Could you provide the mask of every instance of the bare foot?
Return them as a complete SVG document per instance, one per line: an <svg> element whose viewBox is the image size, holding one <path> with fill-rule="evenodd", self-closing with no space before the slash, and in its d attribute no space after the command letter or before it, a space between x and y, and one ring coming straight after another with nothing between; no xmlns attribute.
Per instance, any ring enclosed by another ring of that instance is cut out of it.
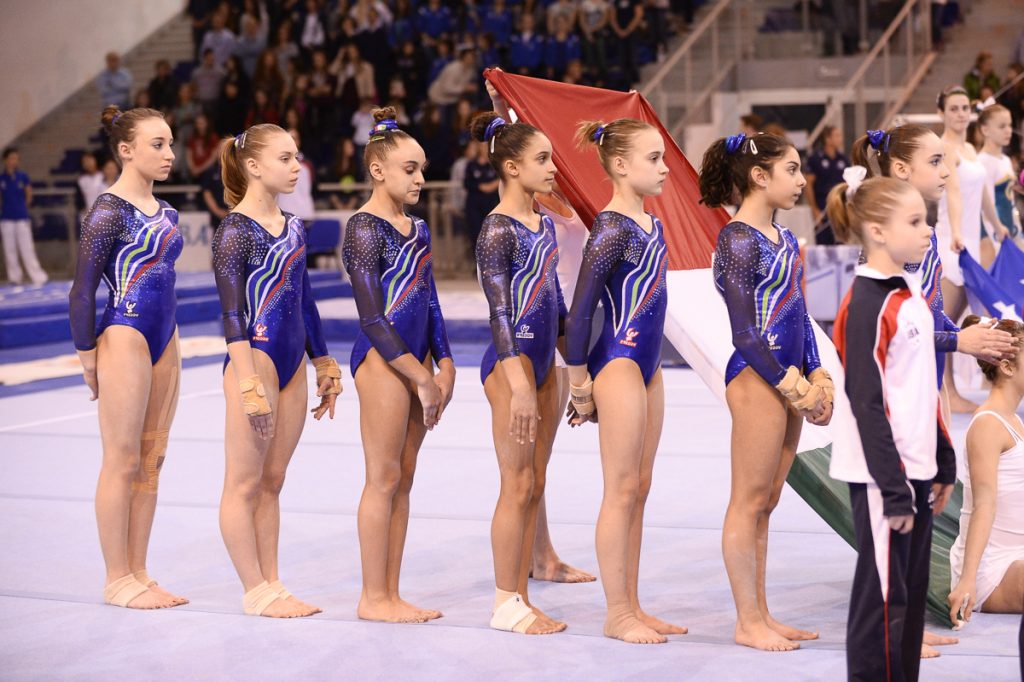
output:
<svg viewBox="0 0 1024 682"><path fill-rule="evenodd" d="M313 605L299 599L293 595L291 595L285 600L289 602L310 611L308 615L312 615L318 613L322 613L323 611L320 607Z"/></svg>
<svg viewBox="0 0 1024 682"><path fill-rule="evenodd" d="M567 629L567 623L560 621L558 621L548 616L535 606L531 604L527 603L537 616L538 621L545 621L556 628L553 632L560 632Z"/></svg>
<svg viewBox="0 0 1024 682"><path fill-rule="evenodd" d="M437 610L420 608L413 605L400 598L399 597L398 603L406 607L416 610L425 616L426 620L440 619L444 614Z"/></svg>
<svg viewBox="0 0 1024 682"><path fill-rule="evenodd" d="M621 640L628 643L647 644L658 644L668 642L667 638L660 634L650 627L641 622L635 615L625 617L606 620L604 631L605 636Z"/></svg>
<svg viewBox="0 0 1024 682"><path fill-rule="evenodd" d="M530 635L545 635L558 633L565 629L563 623L561 628L556 622L546 617L538 616L534 621L527 629L525 634Z"/></svg>
<svg viewBox="0 0 1024 682"><path fill-rule="evenodd" d="M687 634L688 628L668 623L660 619L650 615L639 609L636 612L636 616L639 621L659 634L664 635L678 635Z"/></svg>
<svg viewBox="0 0 1024 682"><path fill-rule="evenodd" d="M951 412L961 414L967 414L972 413L978 409L979 405L963 397L957 393L951 391L949 398L949 404Z"/></svg>
<svg viewBox="0 0 1024 682"><path fill-rule="evenodd" d="M396 623L422 623L428 620L426 612L403 602L386 601L372 602L363 597L360 601L357 610L357 614L360 619L374 621Z"/></svg>
<svg viewBox="0 0 1024 682"><path fill-rule="evenodd" d="M923 643L932 646L956 645L959 641L958 637L937 635L926 630L924 633Z"/></svg>
<svg viewBox="0 0 1024 682"><path fill-rule="evenodd" d="M793 641L803 641L816 640L820 636L816 632L801 630L778 622L772 616L768 615L765 619L766 624L774 631L786 639Z"/></svg>
<svg viewBox="0 0 1024 682"><path fill-rule="evenodd" d="M941 654L939 651L933 647L927 644L922 643L921 652L921 659L938 658Z"/></svg>
<svg viewBox="0 0 1024 682"><path fill-rule="evenodd" d="M559 583L583 583L596 581L596 577L590 573L574 567L556 558L554 561L539 562L535 560L529 576L538 581L547 581Z"/></svg>
<svg viewBox="0 0 1024 682"><path fill-rule="evenodd" d="M155 583L149 586L150 591L154 592L162 596L170 599L174 601L173 606L188 604L189 600L187 598L172 594Z"/></svg>
<svg viewBox="0 0 1024 682"><path fill-rule="evenodd" d="M264 617L277 618L294 618L311 616L316 613L315 608L297 601L296 600L277 598L266 607L260 615Z"/></svg>
<svg viewBox="0 0 1024 682"><path fill-rule="evenodd" d="M766 651L792 651L800 648L799 644L784 637L762 622L746 626L737 623L735 631L735 641L739 644Z"/></svg>

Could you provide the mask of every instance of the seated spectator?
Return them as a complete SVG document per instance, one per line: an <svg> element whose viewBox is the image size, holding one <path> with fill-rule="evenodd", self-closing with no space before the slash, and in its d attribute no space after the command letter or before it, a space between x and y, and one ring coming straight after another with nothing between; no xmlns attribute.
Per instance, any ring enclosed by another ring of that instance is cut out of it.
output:
<svg viewBox="0 0 1024 682"><path fill-rule="evenodd" d="M577 59L569 62L562 78L562 82L567 84L576 85L593 86L592 81L587 77L581 61Z"/></svg>
<svg viewBox="0 0 1024 682"><path fill-rule="evenodd" d="M133 78L129 71L121 65L120 55L116 52L109 52L106 56L106 69L100 73L97 79L97 85L99 92L102 106L114 104L123 110L130 108Z"/></svg>
<svg viewBox="0 0 1024 682"><path fill-rule="evenodd" d="M483 68L498 67L503 61L496 46L493 36L489 33L484 32L477 35L476 44L479 56L479 62Z"/></svg>
<svg viewBox="0 0 1024 682"><path fill-rule="evenodd" d="M416 37L416 15L410 0L397 0L393 19L388 28L388 43L395 50L407 41L413 41Z"/></svg>
<svg viewBox="0 0 1024 682"><path fill-rule="evenodd" d="M285 99L283 107L286 113L290 110L295 111L297 116L308 124L308 120L311 115L312 103L308 95L309 83L309 76L303 73L298 75L295 80L292 90Z"/></svg>
<svg viewBox="0 0 1024 682"><path fill-rule="evenodd" d="M423 148L426 157L430 162L424 172L427 181L446 179L451 163L448 131L443 124L441 109L428 100L419 112L416 118L416 126L420 134L414 135Z"/></svg>
<svg viewBox="0 0 1024 682"><path fill-rule="evenodd" d="M443 107L453 105L460 97L477 92L478 87L479 69L476 51L472 48L465 48L460 52L459 59L446 65L437 78L430 86L428 90L428 96L431 102L438 106Z"/></svg>
<svg viewBox="0 0 1024 682"><path fill-rule="evenodd" d="M312 221L315 217L315 208L313 194L314 184L316 176L311 162L306 158L300 158L300 167L298 179L293 192L279 194L277 198L280 209L296 216L305 221ZM301 142L301 135L297 129L289 129L288 132L292 137L301 154L302 147Z"/></svg>
<svg viewBox="0 0 1024 682"><path fill-rule="evenodd" d="M338 143L335 158L334 174L338 183L345 187L350 187L362 181L361 165L356 156L356 147L351 138L344 138ZM330 199L332 207L339 210L349 210L357 208L360 202L359 193L353 188L347 191L343 190L336 194L331 194Z"/></svg>
<svg viewBox="0 0 1024 682"><path fill-rule="evenodd" d="M225 72L216 64L213 49L206 49L203 53L202 63L192 71L192 83L194 87L194 93L197 100L207 112L212 112L220 95Z"/></svg>
<svg viewBox="0 0 1024 682"><path fill-rule="evenodd" d="M214 55L214 63L221 67L234 52L236 41L235 35L227 26L228 13L226 8L221 7L213 13L209 29L204 36L200 48L201 53L211 50Z"/></svg>
<svg viewBox="0 0 1024 682"><path fill-rule="evenodd" d="M245 122L249 107L247 101L243 98L237 83L233 81L229 81L224 84L221 96L217 102L214 119L214 128L217 134L223 137L231 137L240 133L245 129Z"/></svg>
<svg viewBox="0 0 1024 682"><path fill-rule="evenodd" d="M970 99L975 100L983 99L981 90L984 86L988 86L993 93L1001 88L1000 80L993 67L993 58L990 52L982 51L978 54L974 67L965 75L963 83Z"/></svg>
<svg viewBox="0 0 1024 682"><path fill-rule="evenodd" d="M506 0L493 0L492 4L484 13L481 23L482 32L491 34L498 45L505 46L509 44L514 26L513 12L507 7Z"/></svg>
<svg viewBox="0 0 1024 682"><path fill-rule="evenodd" d="M172 110L168 119L168 123L172 128L175 140L183 142L187 141L191 136L195 118L203 111L193 97L193 87L191 83L184 83L178 86L177 101Z"/></svg>
<svg viewBox="0 0 1024 682"><path fill-rule="evenodd" d="M430 65L427 75L426 82L427 86L435 81L445 67L453 60L452 53L452 46L450 40L444 39L437 42L434 46L434 52L435 56Z"/></svg>
<svg viewBox="0 0 1024 682"><path fill-rule="evenodd" d="M352 115L350 121L352 131L352 138L356 146L356 156L358 161L362 163L364 150L369 138L375 122L372 112L375 106L374 100L369 99L364 99L357 110Z"/></svg>
<svg viewBox="0 0 1024 682"><path fill-rule="evenodd" d="M521 30L510 38L509 62L510 70L523 75L534 75L539 71L543 58L545 39L534 31L536 22L532 14L524 14L520 21Z"/></svg>
<svg viewBox="0 0 1024 682"><path fill-rule="evenodd" d="M278 125L280 122L280 118L276 105L270 100L266 91L259 89L253 91L253 104L249 111L244 124L245 129L257 124L266 123Z"/></svg>
<svg viewBox="0 0 1024 682"><path fill-rule="evenodd" d="M269 22L265 7L261 3L259 20L250 14L243 15L241 19L241 31L234 48L234 53L240 60L244 71L248 77L253 78L260 58L267 46Z"/></svg>
<svg viewBox="0 0 1024 682"><path fill-rule="evenodd" d="M453 32L455 25L451 10L446 6L442 5L441 0L428 0L427 4L420 7L417 13L416 27L421 35L421 40L428 48L433 46L443 36Z"/></svg>
<svg viewBox="0 0 1024 682"><path fill-rule="evenodd" d="M136 108L152 108L150 97L147 89L140 89L135 95L132 106Z"/></svg>
<svg viewBox="0 0 1024 682"><path fill-rule="evenodd" d="M252 89L260 89L267 93L270 100L275 103L280 102L285 95L285 85L283 76L280 70L274 50L266 49L261 54L251 80Z"/></svg>
<svg viewBox="0 0 1024 682"><path fill-rule="evenodd" d="M355 0L348 14L355 21L357 32L374 31L381 29L385 29L393 22L393 15L387 4L379 0Z"/></svg>
<svg viewBox="0 0 1024 682"><path fill-rule="evenodd" d="M581 50L579 38L569 32L570 25L564 14L558 14L554 20L555 30L546 40L544 54L544 63L547 70L548 79L560 79L570 61L581 59Z"/></svg>
<svg viewBox="0 0 1024 682"><path fill-rule="evenodd" d="M172 73L169 61L162 59L155 64L155 77L149 82L148 89L151 106L166 113L170 112L176 104L179 85Z"/></svg>
<svg viewBox="0 0 1024 682"><path fill-rule="evenodd" d="M424 55L412 41L407 41L402 44L396 59L395 64L396 74L401 78L405 89L407 106L421 102L425 95L427 82L427 71Z"/></svg>
<svg viewBox="0 0 1024 682"><path fill-rule="evenodd" d="M192 134L188 139L186 152L188 173L191 178L198 179L216 163L217 157L219 138L210 125L208 115L201 113L195 119Z"/></svg>
<svg viewBox="0 0 1024 682"><path fill-rule="evenodd" d="M244 100L248 101L250 90L250 81L248 76L243 70L240 59L236 56L232 55L225 63L223 67L224 71L224 78L221 84L233 83L237 86L240 96Z"/></svg>

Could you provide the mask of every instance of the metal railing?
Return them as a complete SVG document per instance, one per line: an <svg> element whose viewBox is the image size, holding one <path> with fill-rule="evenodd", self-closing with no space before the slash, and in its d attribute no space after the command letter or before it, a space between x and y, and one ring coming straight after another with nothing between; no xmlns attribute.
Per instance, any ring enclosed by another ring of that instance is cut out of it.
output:
<svg viewBox="0 0 1024 682"><path fill-rule="evenodd" d="M859 134L868 128L868 107L870 102L881 103L882 113L871 122L873 126L880 127L889 121L898 110L903 107L935 58L931 42L931 0L908 0L901 9L842 89L828 99L824 115L808 136L807 147L811 147L821 135L827 125L837 125L849 133L853 131ZM846 106L852 105L852 115L848 116Z"/></svg>
<svg viewBox="0 0 1024 682"><path fill-rule="evenodd" d="M715 7L695 26L690 34L644 85L641 92L652 104L659 117L667 126L671 135L677 139L697 112L701 111L726 78L744 56L743 39L744 7L750 0L719 0ZM723 33L733 31L733 45L728 51L721 46ZM682 116L672 119L671 109L683 109ZM731 12L732 27L723 25ZM695 74L695 63L699 61L700 71ZM699 86L695 85L695 76L699 79Z"/></svg>

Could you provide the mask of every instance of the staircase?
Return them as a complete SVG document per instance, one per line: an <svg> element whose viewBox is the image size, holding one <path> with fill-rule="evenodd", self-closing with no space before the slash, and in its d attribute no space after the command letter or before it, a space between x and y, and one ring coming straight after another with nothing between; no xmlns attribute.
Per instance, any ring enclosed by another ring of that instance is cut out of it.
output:
<svg viewBox="0 0 1024 682"><path fill-rule="evenodd" d="M62 103L16 139L13 144L20 149L21 166L34 181L52 181L65 182L74 180L78 173L77 158L83 150L95 148L98 144L99 119L103 104L93 81L72 94ZM188 16L181 14L142 40L136 47L122 57L122 65L130 71L134 80L134 91L145 88L154 74L154 64L161 59L169 60L173 68L178 62L193 60L191 27ZM97 64L97 76L103 68L103 64Z"/></svg>
<svg viewBox="0 0 1024 682"><path fill-rule="evenodd" d="M973 66L978 52L984 49L992 53L996 72L1001 78L1005 78L1006 68L1010 62L1013 45L1024 23L1024 0L972 0L963 22L944 31L944 46L931 68L904 108L904 113L929 114L936 112L936 96L946 86L954 84L962 85L964 76Z"/></svg>

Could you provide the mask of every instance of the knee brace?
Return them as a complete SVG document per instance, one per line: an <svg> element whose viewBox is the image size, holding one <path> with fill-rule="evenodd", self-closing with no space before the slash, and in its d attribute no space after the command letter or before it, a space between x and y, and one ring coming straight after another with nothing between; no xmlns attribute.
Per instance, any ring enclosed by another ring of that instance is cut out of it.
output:
<svg viewBox="0 0 1024 682"><path fill-rule="evenodd" d="M153 493L157 493L160 472L165 456L168 444L169 430L143 432L139 474L133 484L133 491L141 491Z"/></svg>

